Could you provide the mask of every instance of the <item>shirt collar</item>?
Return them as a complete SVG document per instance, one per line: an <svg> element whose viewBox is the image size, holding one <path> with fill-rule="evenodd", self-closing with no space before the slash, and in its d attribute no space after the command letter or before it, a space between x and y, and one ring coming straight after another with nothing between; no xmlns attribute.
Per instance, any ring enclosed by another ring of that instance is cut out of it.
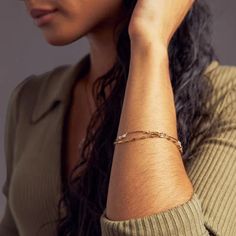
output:
<svg viewBox="0 0 236 236"><path fill-rule="evenodd" d="M36 103L32 115L31 120L33 123L38 121L43 115L53 108L56 103L63 103L67 104L69 98L70 98L73 86L77 79L81 74L85 72L89 69L90 61L90 54L86 54L84 57L74 64L70 65L63 65L56 68L51 71L42 74L43 80L40 85L39 92L37 96ZM204 71L204 76L216 68L219 64L219 61L213 60Z"/></svg>
<svg viewBox="0 0 236 236"><path fill-rule="evenodd" d="M31 119L33 123L38 121L42 116L49 111L54 107L56 103L62 103L67 104L69 97L70 99L70 94L74 84L79 76L87 70L90 63L90 55L86 54L84 57L74 64L70 65L62 65L52 70L37 76L42 80L39 90L34 108Z"/></svg>

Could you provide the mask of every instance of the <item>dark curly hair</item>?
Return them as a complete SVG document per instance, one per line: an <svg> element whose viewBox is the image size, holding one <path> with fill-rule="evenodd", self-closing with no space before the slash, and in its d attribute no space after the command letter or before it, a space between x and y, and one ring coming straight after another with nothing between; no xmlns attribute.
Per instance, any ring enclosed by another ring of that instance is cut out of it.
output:
<svg viewBox="0 0 236 236"><path fill-rule="evenodd" d="M101 235L100 222L100 217L106 207L109 179L113 157L114 147L113 143L116 137L120 118L129 70L130 58L130 40L128 32L128 27L131 16L137 0L123 0L126 15L122 19L116 26L114 34L116 40L117 60L113 67L105 74L97 79L93 85L93 95L97 108L92 117L88 126L86 138L81 154L82 161L75 167L71 175L69 184L64 184L63 195L58 204L58 209L57 230L58 236L97 236ZM178 137L182 144L184 150L182 157L185 166L192 156L194 149L190 149L190 145L193 139L201 134L201 138L205 134L209 134L211 125L211 112L213 111L205 106L209 94L211 94L213 86L210 81L203 74L204 70L213 60L218 59L214 51L211 40L211 29L212 19L210 9L205 0L196 0L183 21L171 39L168 49L170 74L176 108ZM106 97L105 90L108 86L112 87L111 93ZM61 214L62 204L66 213L63 217ZM204 121L205 126L201 129L203 122Z"/></svg>

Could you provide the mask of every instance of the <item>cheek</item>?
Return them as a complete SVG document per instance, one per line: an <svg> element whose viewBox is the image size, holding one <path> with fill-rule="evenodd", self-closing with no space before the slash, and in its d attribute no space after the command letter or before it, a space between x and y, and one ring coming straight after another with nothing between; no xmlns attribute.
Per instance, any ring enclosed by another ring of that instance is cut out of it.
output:
<svg viewBox="0 0 236 236"><path fill-rule="evenodd" d="M84 36L86 33L87 27L84 25L79 25L78 22L70 21L66 21L60 22L58 21L53 25L49 27L44 27L42 30L44 36L49 43L55 45L65 45L73 42Z"/></svg>
<svg viewBox="0 0 236 236"><path fill-rule="evenodd" d="M77 29L78 28L89 28L87 27L92 28L96 26L96 25L105 24L109 24L114 22L120 14L121 9L123 5L123 0L67 0L67 4L65 4L65 8L63 9L62 10L62 16L64 16L64 19L68 25L74 25L72 26L78 25Z"/></svg>
<svg viewBox="0 0 236 236"><path fill-rule="evenodd" d="M89 31L94 20L94 17L92 18L85 12L78 10L74 9L69 11L65 8L60 8L56 15L54 17L51 21L51 22L40 27L44 36L49 43L55 45L65 45L70 43L80 38L86 34Z"/></svg>
<svg viewBox="0 0 236 236"><path fill-rule="evenodd" d="M120 6L119 4L123 0L86 0L82 1L74 0L66 1L61 1L61 5L58 7L59 11L51 23L42 27L43 32L46 39L50 44L57 45L65 45L75 41L84 36L91 31L97 27L101 28L106 25L112 25L118 12Z"/></svg>

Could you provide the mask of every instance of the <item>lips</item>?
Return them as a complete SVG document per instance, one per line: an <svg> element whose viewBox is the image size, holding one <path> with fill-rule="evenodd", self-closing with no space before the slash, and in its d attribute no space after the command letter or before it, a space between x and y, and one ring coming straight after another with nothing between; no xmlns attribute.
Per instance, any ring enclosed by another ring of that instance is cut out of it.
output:
<svg viewBox="0 0 236 236"><path fill-rule="evenodd" d="M33 9L30 11L30 15L31 13L32 18L36 19L40 17L54 12L58 10L56 9Z"/></svg>

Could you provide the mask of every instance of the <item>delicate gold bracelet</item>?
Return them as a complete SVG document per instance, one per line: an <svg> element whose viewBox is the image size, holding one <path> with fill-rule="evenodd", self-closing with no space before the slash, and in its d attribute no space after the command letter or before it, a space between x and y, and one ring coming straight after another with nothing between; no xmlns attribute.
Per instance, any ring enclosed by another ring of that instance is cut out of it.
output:
<svg viewBox="0 0 236 236"><path fill-rule="evenodd" d="M131 132L127 132L122 135L118 136L119 137L115 140L114 144L117 144L129 142L136 140L138 140L148 138L154 138L156 137L165 138L170 141L174 143L177 147L182 155L183 151L183 149L180 141L171 136L167 135L166 133L154 131L133 131ZM147 135L148 136L142 136L138 138L133 138L128 140L124 140L127 135L132 133L143 133Z"/></svg>

